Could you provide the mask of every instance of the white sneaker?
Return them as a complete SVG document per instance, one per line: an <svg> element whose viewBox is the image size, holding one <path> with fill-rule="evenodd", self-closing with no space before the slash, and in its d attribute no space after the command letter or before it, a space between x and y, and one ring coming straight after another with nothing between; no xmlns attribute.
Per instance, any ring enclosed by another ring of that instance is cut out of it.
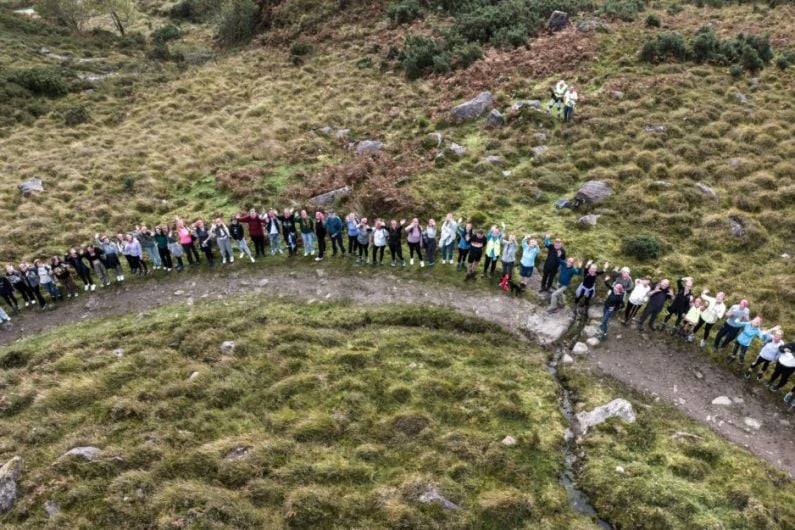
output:
<svg viewBox="0 0 795 530"><path fill-rule="evenodd" d="M315 260L317 262L322 260L324 258L318 257L316 257Z"/></svg>
<svg viewBox="0 0 795 530"><path fill-rule="evenodd" d="M254 257L250 257L251 263L255 263L255 259Z"/></svg>
<svg viewBox="0 0 795 530"><path fill-rule="evenodd" d="M84 291L88 291L89 289L89 285L85 285L84 287Z"/></svg>
<svg viewBox="0 0 795 530"><path fill-rule="evenodd" d="M705 347L706 343L706 342L703 338L700 342L700 347L703 348Z"/></svg>
<svg viewBox="0 0 795 530"><path fill-rule="evenodd" d="M245 255L244 251L243 253L242 251L239 256L239 259L242 259Z"/></svg>
<svg viewBox="0 0 795 530"><path fill-rule="evenodd" d="M304 257L306 257L309 255L307 254L309 253L305 252L303 254Z"/></svg>
<svg viewBox="0 0 795 530"><path fill-rule="evenodd" d="M222 260L222 264L226 264L227 263L227 259L224 257Z"/></svg>
<svg viewBox="0 0 795 530"><path fill-rule="evenodd" d="M96 284L92 284L91 287L91 291L95 291L96 287Z"/></svg>
<svg viewBox="0 0 795 530"><path fill-rule="evenodd" d="M29 302L26 301L25 303L25 307L28 307L29 306Z"/></svg>
<svg viewBox="0 0 795 530"><path fill-rule="evenodd" d="M125 279L124 275L120 275L120 281L124 281Z"/></svg>
<svg viewBox="0 0 795 530"><path fill-rule="evenodd" d="M420 266L421 268L425 266L424 260L423 262L422 259L420 262Z"/></svg>
<svg viewBox="0 0 795 530"><path fill-rule="evenodd" d="M414 258L410 258L410 265L413 266L414 262Z"/></svg>
<svg viewBox="0 0 795 530"><path fill-rule="evenodd" d="M312 257L313 256L317 253L316 252L314 249L311 253Z"/></svg>
<svg viewBox="0 0 795 530"><path fill-rule="evenodd" d="M230 263L234 263L234 257L232 256L230 256L229 261L230 259Z"/></svg>

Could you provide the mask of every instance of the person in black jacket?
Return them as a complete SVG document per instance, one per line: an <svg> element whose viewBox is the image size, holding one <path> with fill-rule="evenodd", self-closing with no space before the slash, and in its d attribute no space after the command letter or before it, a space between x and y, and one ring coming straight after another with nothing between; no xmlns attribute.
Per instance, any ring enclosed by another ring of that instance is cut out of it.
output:
<svg viewBox="0 0 795 530"><path fill-rule="evenodd" d="M89 288L93 292L96 288L89 269L83 260L82 250L80 253L76 248L71 248L64 258L64 261L73 269L84 284L84 290L88 292Z"/></svg>
<svg viewBox="0 0 795 530"><path fill-rule="evenodd" d="M14 287L8 277L4 276L0 276L0 295L6 302L11 308L15 312L17 312L19 308L19 304L16 298L13 293L14 291Z"/></svg>
<svg viewBox="0 0 795 530"><path fill-rule="evenodd" d="M12 265L6 265L6 278L13 287L22 297L25 303L25 307L26 307L35 302L35 298L29 288L27 282L23 281L23 274L15 269Z"/></svg>
<svg viewBox="0 0 795 530"><path fill-rule="evenodd" d="M391 266L396 267L398 258L400 260L401 266L405 267L406 263L402 251L402 228L405 221L401 220L399 223L396 219L391 219L387 228L387 242L390 253L391 261Z"/></svg>
<svg viewBox="0 0 795 530"><path fill-rule="evenodd" d="M550 234L546 233L545 236L544 244L548 250L548 254L544 266L540 292L546 292L550 291L559 268L560 261L566 261L566 252L561 239L558 238L553 241L550 240Z"/></svg>
<svg viewBox="0 0 795 530"><path fill-rule="evenodd" d="M297 255L297 234L294 210L285 208L283 211L283 215L276 217L281 224L283 234L288 250L288 255L292 257Z"/></svg>
<svg viewBox="0 0 795 530"><path fill-rule="evenodd" d="M19 272L21 275L22 282L25 283L29 291L38 302L41 309L46 308L47 304L41 293L40 286L40 278L36 269L32 267L26 262L21 262L19 268Z"/></svg>
<svg viewBox="0 0 795 530"><path fill-rule="evenodd" d="M253 264L255 261L254 257L253 257L245 239L245 235L243 226L240 222L238 216L231 217L228 227L231 237L234 242L237 249L240 252L239 257L241 259L245 256L249 257L249 258Z"/></svg>
<svg viewBox="0 0 795 530"><path fill-rule="evenodd" d="M99 278L103 288L110 284L105 264L104 253L101 249L92 245L88 245L84 251L83 256L88 262L96 273Z"/></svg>
<svg viewBox="0 0 795 530"><path fill-rule="evenodd" d="M326 242L325 240L326 236L325 217L323 212L317 211L315 215L316 220L315 227L315 232L318 248L318 255L315 259L315 261L321 261L324 256L326 248Z"/></svg>
<svg viewBox="0 0 795 530"><path fill-rule="evenodd" d="M638 322L638 330L642 331L644 322L648 319L648 326L650 330L654 330L654 323L657 317L662 310L667 299L671 299L674 295L670 287L670 280L664 279L652 287L648 295L648 302Z"/></svg>
<svg viewBox="0 0 795 530"><path fill-rule="evenodd" d="M667 309L667 314L663 322L660 326L661 331L665 330L666 325L673 316L676 316L676 320L672 330L672 334L676 333L685 315L690 308L694 300L693 289L693 279L689 277L685 277L677 280L677 292Z"/></svg>
<svg viewBox="0 0 795 530"><path fill-rule="evenodd" d="M605 279L605 285L611 290L605 301L603 311L603 319L600 328L602 332L602 340L604 340L607 336L609 321L613 314L619 311L622 306L625 292L623 285L611 280L608 276Z"/></svg>

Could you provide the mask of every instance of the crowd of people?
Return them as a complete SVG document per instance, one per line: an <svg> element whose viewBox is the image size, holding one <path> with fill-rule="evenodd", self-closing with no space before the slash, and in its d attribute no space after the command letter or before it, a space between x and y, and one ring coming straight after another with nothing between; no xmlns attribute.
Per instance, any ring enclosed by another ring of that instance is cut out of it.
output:
<svg viewBox="0 0 795 530"><path fill-rule="evenodd" d="M219 216L206 224L201 218L189 223L177 217L174 222L149 228L144 224L122 234L96 234L91 244L71 248L63 255L6 266L6 274L0 277L0 294L14 314L25 307L47 308L49 304L124 281L126 274L145 276L157 271L176 272L205 263L208 267L234 265L235 257L253 262L268 255L302 256L318 261L339 256L354 259L356 265L431 268L439 261L462 272L465 281L487 278L516 296L526 291L542 252L540 294L549 300L547 311L554 313L566 305L565 297L576 279L572 307L576 315L586 316L601 279L608 291L602 307L601 336L605 340L611 320L617 318L622 325L655 332L667 331L689 342L697 341L702 349L710 344L713 352L728 351L726 362L744 365L747 352L757 340L762 346L756 358L743 375L762 380L769 367L774 366L767 385L772 392L784 388L795 369L795 342L784 343L782 330L777 326L764 329L761 315L752 316L747 299L728 305L723 291L711 296L708 288L696 293L693 277L678 278L673 286L669 279L633 278L628 267L610 269L609 262L600 266L592 260L583 263L568 255L562 240L547 233L542 237L509 233L503 225L482 229L449 213L438 225L433 218L422 224L419 219L369 219L351 212L343 219L332 210L314 212L272 209L262 213L252 210L232 216L227 222ZM795 409L795 386L783 399ZM0 321L6 322L12 319L0 308ZM713 328L718 328L713 340L709 340ZM500 264L499 283L495 270Z"/></svg>

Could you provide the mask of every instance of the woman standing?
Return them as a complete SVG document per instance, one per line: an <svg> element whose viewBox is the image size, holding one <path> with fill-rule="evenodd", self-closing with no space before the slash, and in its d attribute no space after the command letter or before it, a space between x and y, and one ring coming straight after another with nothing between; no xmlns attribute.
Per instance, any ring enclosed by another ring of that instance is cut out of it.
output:
<svg viewBox="0 0 795 530"><path fill-rule="evenodd" d="M458 231L458 227L461 220L457 222L453 219L453 213L448 213L441 227L441 235L439 241L439 245L441 249L441 260L442 264L448 263L452 264L456 235Z"/></svg>
<svg viewBox="0 0 795 530"><path fill-rule="evenodd" d="M8 264L6 267L6 277L9 282L17 291L23 299L25 303L25 307L28 307L31 303L35 303L35 299L26 282L23 281L23 275L13 267L13 265Z"/></svg>
<svg viewBox="0 0 795 530"><path fill-rule="evenodd" d="M650 287L651 279L647 277L636 280L635 286L630 295L628 301L625 311L623 325L627 326L631 320L635 317L641 306L648 302L648 295L651 289Z"/></svg>
<svg viewBox="0 0 795 530"><path fill-rule="evenodd" d="M38 302L41 309L46 309L47 304L40 290L40 279L36 270L26 262L22 262L18 268L22 278L22 282L26 284L29 291Z"/></svg>
<svg viewBox="0 0 795 530"><path fill-rule="evenodd" d="M132 234L127 234L123 251L123 253L127 258L131 265L131 272L140 275L148 275L148 268L143 256L143 252L140 243Z"/></svg>
<svg viewBox="0 0 795 530"><path fill-rule="evenodd" d="M71 248L63 260L73 269L84 284L84 291L93 291L97 288L93 281L89 267L88 268L83 260L83 252L75 248Z"/></svg>
<svg viewBox="0 0 795 530"><path fill-rule="evenodd" d="M178 240L178 236L172 231L168 229L167 237L168 245L168 249L171 256L173 258L172 263L173 265L173 260L176 260L175 270L178 272L184 271L184 263L182 259L183 249ZM164 226L164 231L168 228Z"/></svg>
<svg viewBox="0 0 795 530"><path fill-rule="evenodd" d="M210 233L201 219L198 219L193 225L195 236L198 242L200 248L204 253L210 268L214 268L214 258L212 250L212 239Z"/></svg>
<svg viewBox="0 0 795 530"><path fill-rule="evenodd" d="M315 253L315 221L307 214L306 210L301 210L298 220L299 227L301 234L304 251L304 256L313 256Z"/></svg>
<svg viewBox="0 0 795 530"><path fill-rule="evenodd" d="M724 301L726 294L722 292L718 292L714 298L708 296L709 290L704 289L700 295L706 306L699 316L699 321L694 327L691 334L694 337L702 326L704 327L704 332L702 340L700 342L700 347L704 349L709 339L709 334L715 323L723 317L726 311L726 307Z"/></svg>
<svg viewBox="0 0 795 530"><path fill-rule="evenodd" d="M325 217L323 212L317 211L315 215L316 220L315 225L315 233L318 246L318 255L315 259L315 261L321 261L324 256L326 248L326 240L325 242L326 234Z"/></svg>
<svg viewBox="0 0 795 530"><path fill-rule="evenodd" d="M44 286L47 290L52 300L53 301L64 299L56 284L53 272L50 266L38 259L34 260L34 261L34 266L39 278L40 285Z"/></svg>
<svg viewBox="0 0 795 530"><path fill-rule="evenodd" d="M795 355L792 350L795 350L795 341L779 346L779 357L776 363L774 371L768 383L769 390L776 392L781 388L786 385L790 377L795 370ZM779 384L774 383L778 378ZM790 395L790 400L793 398Z"/></svg>
<svg viewBox="0 0 795 530"><path fill-rule="evenodd" d="M229 228L225 225L220 217L215 219L213 226L210 228L210 235L215 241L219 249L219 252L222 258L222 264L230 263L234 263L234 256L231 241L231 234Z"/></svg>
<svg viewBox="0 0 795 530"><path fill-rule="evenodd" d="M423 234L423 245L426 250L426 259L429 266L433 266L435 263L435 254L437 243L436 237L437 233L436 223L434 219L429 219L428 224Z"/></svg>
<svg viewBox="0 0 795 530"><path fill-rule="evenodd" d="M675 316L677 317L672 330L672 335L680 325L686 313L691 306L694 299L693 291L693 280L690 276L677 279L677 291L672 301L667 308L667 314L661 325L661 331L664 331L670 319Z"/></svg>
<svg viewBox="0 0 795 530"><path fill-rule="evenodd" d="M180 218L176 218L176 229L178 238L183 250L187 257L189 265L197 265L201 262L197 251L194 245L194 234L184 223ZM259 225L260 233L261 235L261 222ZM263 240L263 249L264 247L264 238Z"/></svg>
<svg viewBox="0 0 795 530"><path fill-rule="evenodd" d="M117 283L124 280L123 270L119 258L119 246L106 235L95 234L95 243L97 247L101 249L104 257L104 262L106 269L113 271L115 275Z"/></svg>
<svg viewBox="0 0 795 530"><path fill-rule="evenodd" d="M245 240L245 235L243 227L237 216L231 218L229 228L230 235L236 246L238 251L240 252L239 257L241 260L246 255L254 264L255 260Z"/></svg>
<svg viewBox="0 0 795 530"><path fill-rule="evenodd" d="M281 223L283 234L288 250L288 255L292 257L297 255L296 215L292 209L284 208L282 216L278 217L278 219Z"/></svg>
<svg viewBox="0 0 795 530"><path fill-rule="evenodd" d="M458 260L456 270L463 270L467 268L467 260L470 249L470 242L473 235L473 227L471 223L467 223L464 227L460 227L460 222L457 231L459 235L458 251L459 249Z"/></svg>
<svg viewBox="0 0 795 530"><path fill-rule="evenodd" d="M739 360L742 365L748 349L755 338L759 338L761 341L766 342L772 338L771 334L779 329L779 325L767 330L761 330L762 318L758 316L752 320L744 324L736 338L732 353L727 356L726 361L730 363L734 361L739 355Z"/></svg>
<svg viewBox="0 0 795 530"><path fill-rule="evenodd" d="M384 250L387 244L388 232L382 219L377 219L372 234L373 253L372 254L372 265L377 265L375 264L383 265Z"/></svg>
<svg viewBox="0 0 795 530"><path fill-rule="evenodd" d="M777 330L773 335L772 339L763 346L754 362L749 367L745 374L745 379L750 379L758 366L761 364L763 366L755 379L761 380L770 363L776 362L780 355L779 349L782 344L783 338L783 331Z"/></svg>
<svg viewBox="0 0 795 530"><path fill-rule="evenodd" d="M536 239L532 238L530 235L526 235L522 241L522 256L520 262L520 270L521 284L527 286L533 273L537 256L540 252L540 248Z"/></svg>
<svg viewBox="0 0 795 530"><path fill-rule="evenodd" d="M271 257L278 253L278 254L283 255L280 237L281 233L281 223L278 218L274 209L270 209L268 212L264 222L269 241Z"/></svg>
<svg viewBox="0 0 795 530"><path fill-rule="evenodd" d="M356 254L358 238L359 233L358 228L360 222L357 216L354 212L350 212L346 218L346 225L348 237L348 254L351 258Z"/></svg>
<svg viewBox="0 0 795 530"><path fill-rule="evenodd" d="M249 234L255 246L255 257L265 257L265 239L262 222L264 217L257 214L256 210L252 208L247 215L235 215L241 223L247 223L249 227ZM189 263L192 263L189 256Z"/></svg>
<svg viewBox="0 0 795 530"><path fill-rule="evenodd" d="M156 226L154 238L159 256L163 267L167 272L171 272L173 267L173 263L169 246L169 240L166 227L162 226Z"/></svg>
<svg viewBox="0 0 795 530"><path fill-rule="evenodd" d="M0 276L0 295L6 302L12 310L13 312L17 312L19 308L19 304L16 298L13 293L15 288L7 276L3 275L4 276Z"/></svg>
<svg viewBox="0 0 795 530"><path fill-rule="evenodd" d="M492 226L486 237L487 240L485 250L485 256L484 267L482 276L486 277L488 273L491 277L494 275L496 264L500 257L501 253L501 245L503 238L503 234L496 226Z"/></svg>
<svg viewBox="0 0 795 530"><path fill-rule="evenodd" d="M60 282L61 286L67 294L67 298L75 297L75 298L79 296L79 291L72 277L67 264L61 260L60 256L52 256L50 263L55 277Z"/></svg>
<svg viewBox="0 0 795 530"><path fill-rule="evenodd" d="M609 321L613 314L618 312L623 304L623 302L625 291L623 285L614 281L611 282L606 279L605 283L610 291L604 303L603 312L603 318L600 327L602 334L601 339L603 340L607 338Z"/></svg>
<svg viewBox="0 0 795 530"><path fill-rule="evenodd" d="M468 265L468 269L465 281L475 280L480 260L482 256L483 249L486 244L486 237L482 229L478 229L470 238L469 243L469 250L467 255Z"/></svg>
<svg viewBox="0 0 795 530"><path fill-rule="evenodd" d="M154 233L144 225L136 226L136 229L134 235L138 240L141 245L144 252L149 255L153 262L154 271L162 268L162 264L154 237Z"/></svg>
<svg viewBox="0 0 795 530"><path fill-rule="evenodd" d="M414 254L416 253L418 258L420 261L420 266L424 267L425 265L421 251L422 239L422 229L417 218L413 218L411 222L405 230L407 234L407 241L409 248L409 253L410 257L409 264L413 266L414 262Z"/></svg>
<svg viewBox="0 0 795 530"><path fill-rule="evenodd" d="M89 263L98 276L101 282L101 287L107 287L110 283L107 274L107 270L105 266L102 251L93 245L88 245L83 255Z"/></svg>
<svg viewBox="0 0 795 530"><path fill-rule="evenodd" d="M372 231L372 227L369 227L367 218L363 217L356 228L357 232L355 248L358 248L358 255L356 261L357 264L362 263L367 265L368 261L368 251L370 236Z"/></svg>
<svg viewBox="0 0 795 530"><path fill-rule="evenodd" d="M605 262L603 269L599 270L596 264L590 262L585 266L586 271L584 275L581 283L575 291L574 309L576 314L578 313L581 300L584 300L583 314L587 315L591 299L595 296L597 278L607 270L609 263Z"/></svg>
<svg viewBox="0 0 795 530"><path fill-rule="evenodd" d="M391 266L395 268L398 258L400 261L402 266L405 267L406 263L402 251L402 243L401 239L402 235L402 228L405 222L403 219L399 223L395 219L391 219L387 231L388 232L387 239L391 260Z"/></svg>
<svg viewBox="0 0 795 530"><path fill-rule="evenodd" d="M518 248L518 244L516 240L516 236L514 234L510 234L507 239L502 239L502 257L501 261L502 265L502 277L508 280L512 280L512 275L515 263L515 259Z"/></svg>

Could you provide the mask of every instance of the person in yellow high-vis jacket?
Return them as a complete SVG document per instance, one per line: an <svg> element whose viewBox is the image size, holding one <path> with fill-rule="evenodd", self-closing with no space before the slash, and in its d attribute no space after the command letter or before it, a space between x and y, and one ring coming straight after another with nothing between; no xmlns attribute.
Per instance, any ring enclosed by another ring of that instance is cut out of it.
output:
<svg viewBox="0 0 795 530"><path fill-rule="evenodd" d="M548 113L551 113L553 107L558 106L558 116L562 115L563 103L564 99L568 86L564 80L559 80L556 84L552 90L552 98L549 102L546 109Z"/></svg>
<svg viewBox="0 0 795 530"><path fill-rule="evenodd" d="M577 91L574 87L570 87L566 92L564 96L564 121L571 121L578 97Z"/></svg>

